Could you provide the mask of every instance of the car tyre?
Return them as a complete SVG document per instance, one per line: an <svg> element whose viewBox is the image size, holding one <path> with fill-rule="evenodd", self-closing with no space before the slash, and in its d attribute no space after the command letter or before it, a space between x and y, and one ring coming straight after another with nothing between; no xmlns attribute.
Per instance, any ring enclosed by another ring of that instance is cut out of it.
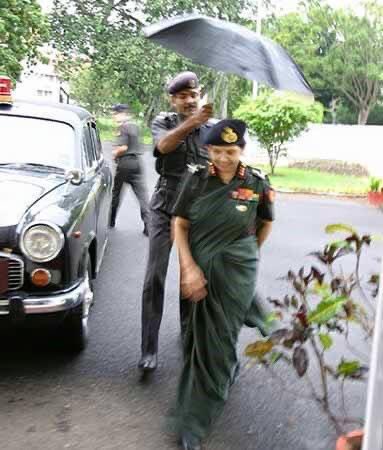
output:
<svg viewBox="0 0 383 450"><path fill-rule="evenodd" d="M90 260L88 263L88 267L85 279L86 289L85 297L82 303L72 310L69 316L65 319L63 327L63 337L66 350L72 353L78 353L84 350L88 342L89 330L88 318L89 316L89 309L93 301L93 286L91 278L92 274Z"/></svg>

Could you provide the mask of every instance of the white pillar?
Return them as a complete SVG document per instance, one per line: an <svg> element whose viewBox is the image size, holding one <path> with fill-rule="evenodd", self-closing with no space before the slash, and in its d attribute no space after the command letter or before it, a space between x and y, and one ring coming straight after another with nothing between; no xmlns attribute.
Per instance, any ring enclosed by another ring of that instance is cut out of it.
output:
<svg viewBox="0 0 383 450"><path fill-rule="evenodd" d="M366 418L363 445L363 450L383 450L383 258L380 276L380 286L377 301L377 306L373 341L370 362L370 367L367 396Z"/></svg>

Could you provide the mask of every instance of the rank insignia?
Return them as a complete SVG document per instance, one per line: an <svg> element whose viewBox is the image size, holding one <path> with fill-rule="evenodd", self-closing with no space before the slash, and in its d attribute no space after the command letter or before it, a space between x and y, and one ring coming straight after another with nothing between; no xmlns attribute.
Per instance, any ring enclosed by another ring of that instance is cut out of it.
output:
<svg viewBox="0 0 383 450"><path fill-rule="evenodd" d="M194 81L193 79L188 82L188 87L193 89L197 86L196 85L195 79Z"/></svg>
<svg viewBox="0 0 383 450"><path fill-rule="evenodd" d="M217 171L215 167L212 163L209 163L209 169L208 167L209 173L209 175L213 176L217 176Z"/></svg>
<svg viewBox="0 0 383 450"><path fill-rule="evenodd" d="M241 212L246 212L248 209L249 208L245 205L241 204L239 205L238 206L237 204L236 209Z"/></svg>
<svg viewBox="0 0 383 450"><path fill-rule="evenodd" d="M241 162L238 169L237 174L238 177L242 179L245 179L246 170L246 166Z"/></svg>
<svg viewBox="0 0 383 450"><path fill-rule="evenodd" d="M238 136L233 129L229 127L225 127L222 132L221 135L221 139L225 142L230 144L234 143L238 141Z"/></svg>

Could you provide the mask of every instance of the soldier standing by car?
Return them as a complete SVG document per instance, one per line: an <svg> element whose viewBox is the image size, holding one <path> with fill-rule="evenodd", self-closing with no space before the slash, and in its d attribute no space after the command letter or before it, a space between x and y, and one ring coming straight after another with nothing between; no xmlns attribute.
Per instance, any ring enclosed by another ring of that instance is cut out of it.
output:
<svg viewBox="0 0 383 450"><path fill-rule="evenodd" d="M115 227L117 212L119 207L122 188L125 183L130 185L139 202L141 215L144 226L143 232L147 237L148 233L149 212L148 203L148 193L144 177L139 138L140 134L138 125L131 121L128 112L128 106L125 104L117 104L112 107L113 117L119 127L118 136L113 153L113 158L116 162L117 166L114 181L110 220L110 227Z"/></svg>
<svg viewBox="0 0 383 450"><path fill-rule="evenodd" d="M152 371L157 368L158 335L163 312L165 280L169 261L169 256L172 245L171 232L171 213L176 196L178 186L188 164L199 164L206 165L208 161L208 153L201 145L201 136L212 125L208 123L212 116L213 112L211 104L200 107L201 93L197 76L192 72L182 72L169 82L167 90L175 113L160 113L154 120L152 124L152 132L155 146L154 153L156 160L156 169L160 176L156 185L150 204L151 211L149 255L142 297L142 343L141 348L142 356L137 366L145 372ZM180 306L181 324L181 331L187 314L186 302L181 302Z"/></svg>

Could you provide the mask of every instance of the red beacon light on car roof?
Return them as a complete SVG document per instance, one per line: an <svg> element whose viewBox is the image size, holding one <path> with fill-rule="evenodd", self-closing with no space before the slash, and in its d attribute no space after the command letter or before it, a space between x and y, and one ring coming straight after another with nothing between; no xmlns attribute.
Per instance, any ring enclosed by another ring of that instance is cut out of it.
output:
<svg viewBox="0 0 383 450"><path fill-rule="evenodd" d="M12 104L12 82L10 78L5 76L0 75L0 105L3 104Z"/></svg>

